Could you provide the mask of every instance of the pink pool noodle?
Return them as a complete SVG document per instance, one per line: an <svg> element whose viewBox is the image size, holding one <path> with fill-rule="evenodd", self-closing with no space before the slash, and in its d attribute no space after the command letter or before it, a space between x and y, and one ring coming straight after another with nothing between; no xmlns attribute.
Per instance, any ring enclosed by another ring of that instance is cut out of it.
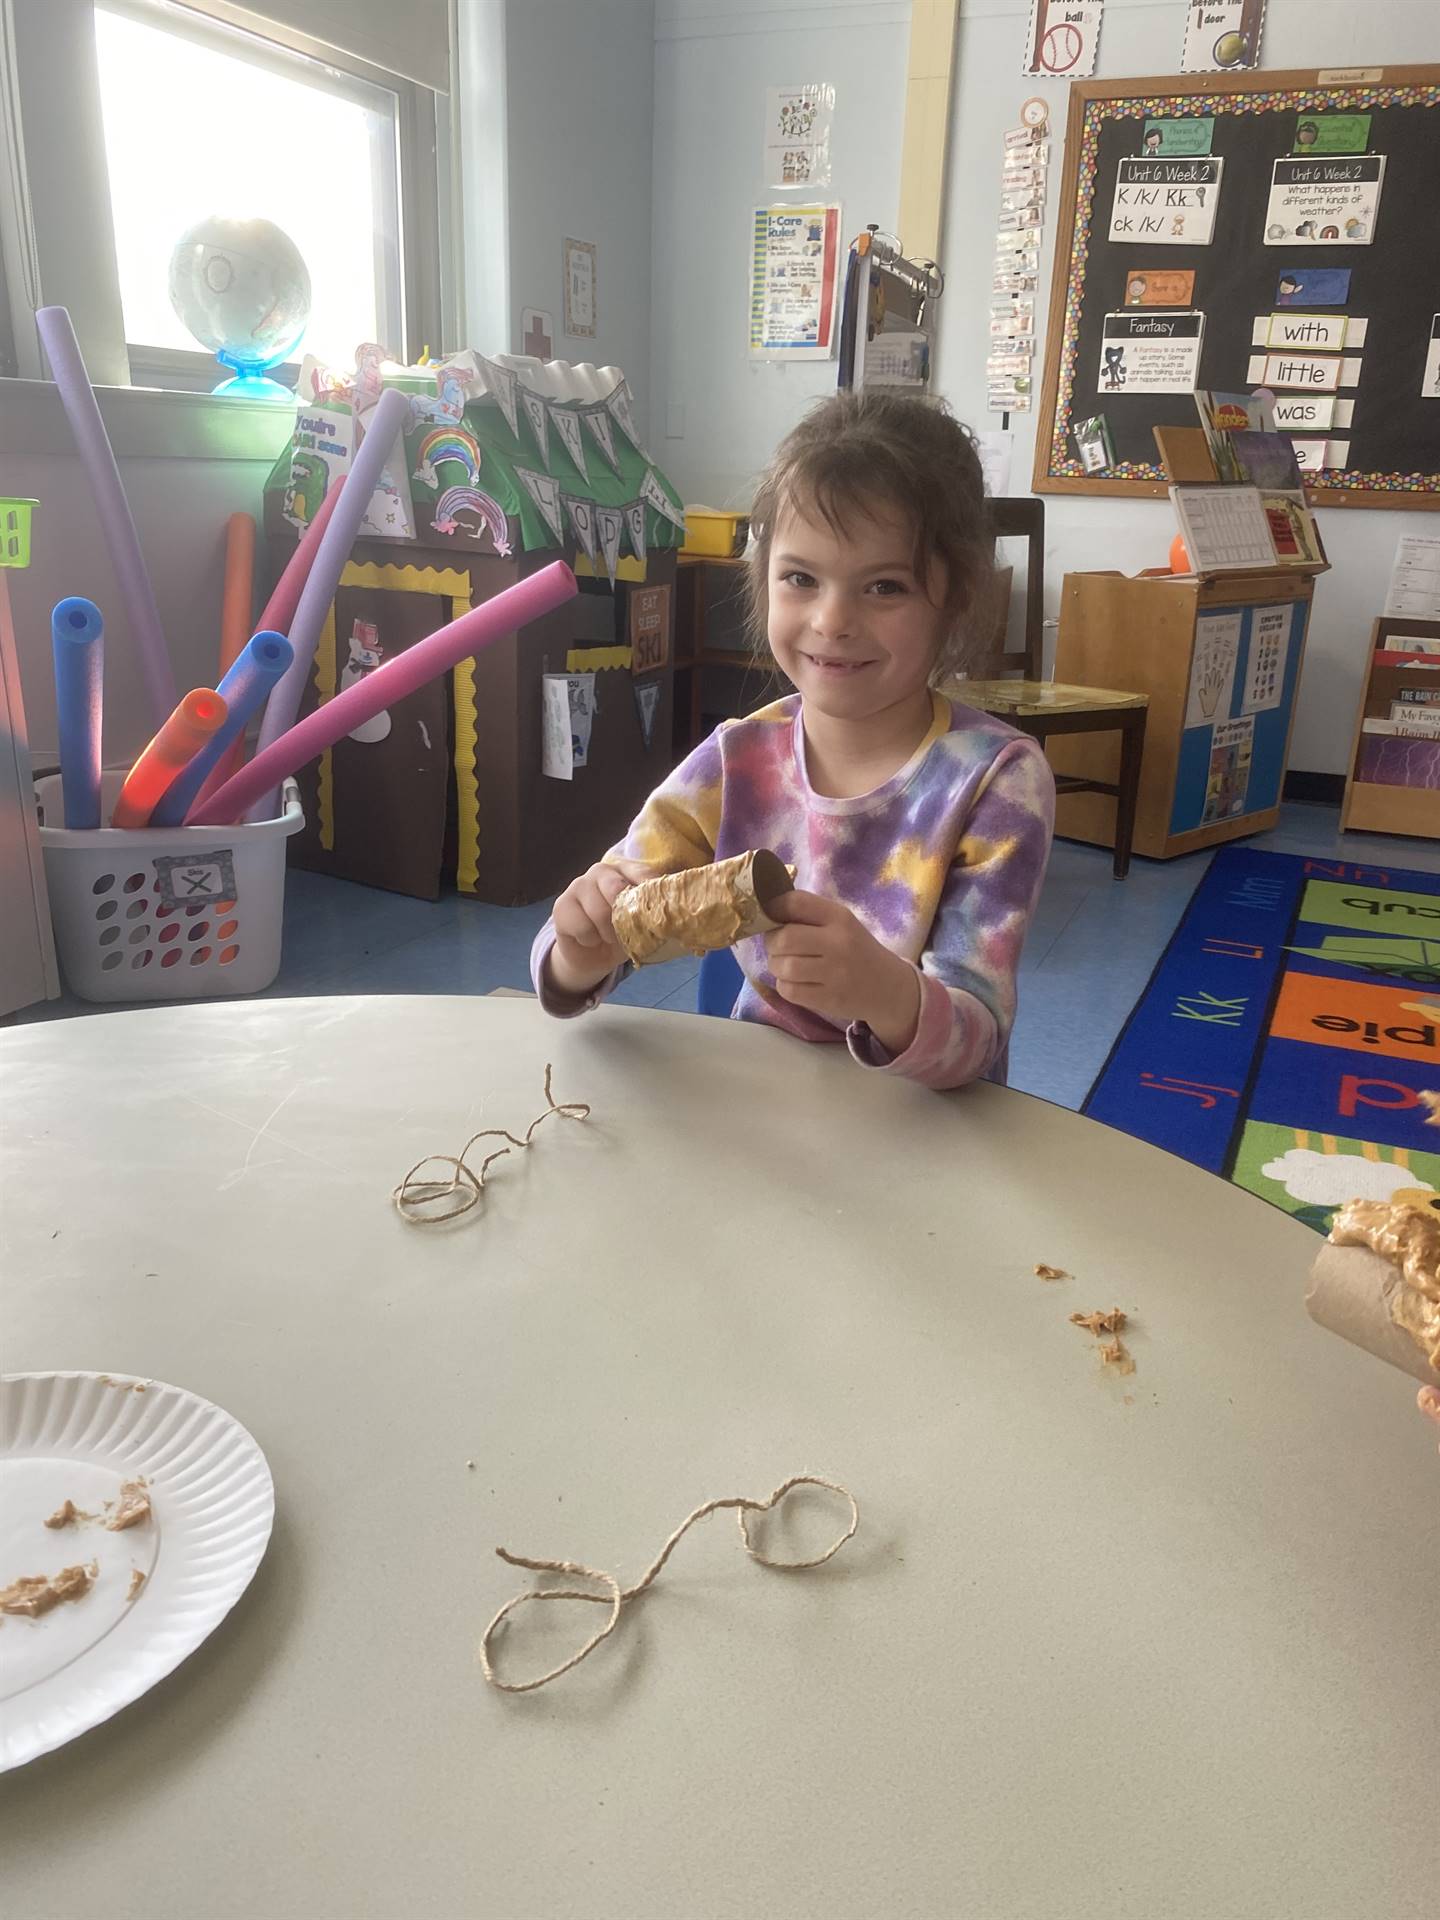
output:
<svg viewBox="0 0 1440 1920"><path fill-rule="evenodd" d="M286 565L260 617L256 631L275 631L289 637L301 593L325 530L334 511L340 492L339 487L330 487Z"/></svg>
<svg viewBox="0 0 1440 1920"><path fill-rule="evenodd" d="M271 744L207 800L201 799L186 817L186 825L226 825L236 822L256 801L274 791L285 777L366 721L495 640L558 608L579 591L574 576L566 564L557 561L426 637L324 703Z"/></svg>
<svg viewBox="0 0 1440 1920"><path fill-rule="evenodd" d="M59 305L38 309L35 319L88 479L139 658L154 725L158 728L177 705L177 689L151 584L112 449L67 309Z"/></svg>
<svg viewBox="0 0 1440 1920"><path fill-rule="evenodd" d="M276 622L276 631L286 631L294 651L293 664L271 692L259 731L259 749L263 753L293 726L323 623L384 465L409 409L408 396L394 388L384 391L371 414L365 436L339 488L338 499L318 543L289 626Z"/></svg>

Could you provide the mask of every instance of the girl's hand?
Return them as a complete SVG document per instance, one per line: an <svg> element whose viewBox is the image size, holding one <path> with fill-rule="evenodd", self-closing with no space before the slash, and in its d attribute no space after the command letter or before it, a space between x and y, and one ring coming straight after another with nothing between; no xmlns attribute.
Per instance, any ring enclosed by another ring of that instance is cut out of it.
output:
<svg viewBox="0 0 1440 1920"><path fill-rule="evenodd" d="M1417 1399L1417 1403L1421 1411L1426 1414L1439 1425L1440 1423L1440 1392L1429 1386L1425 1386L1420 1389Z"/></svg>
<svg viewBox="0 0 1440 1920"><path fill-rule="evenodd" d="M615 901L627 888L652 876L648 867L633 860L618 860L592 865L557 898L552 916L557 936L546 963L551 983L565 993L583 997L628 958L613 933L612 912Z"/></svg>
<svg viewBox="0 0 1440 1920"><path fill-rule="evenodd" d="M878 942L847 907L809 892L794 890L775 900L770 913L782 926L766 937L767 956L782 998L840 1024L864 1022L891 1054L898 1056L913 1042L920 1012L921 988L915 968Z"/></svg>

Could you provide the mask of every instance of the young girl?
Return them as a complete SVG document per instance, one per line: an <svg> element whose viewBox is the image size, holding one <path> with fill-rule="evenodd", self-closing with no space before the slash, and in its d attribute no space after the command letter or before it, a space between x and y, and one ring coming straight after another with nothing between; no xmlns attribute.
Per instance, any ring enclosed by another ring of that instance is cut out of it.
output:
<svg viewBox="0 0 1440 1920"><path fill-rule="evenodd" d="M565 889L532 951L532 977L546 1011L567 1016L592 1007L622 979L627 963L612 929L611 908L624 887L646 878L768 846L797 870L797 889L775 905L781 929L735 948L746 978L733 1017L772 1025L808 1041L846 1043L856 1065L947 1089L987 1074L1001 1078L1016 1001L1015 969L1045 869L1053 821L1054 783L1040 746L1007 726L931 691L963 662L970 631L993 620L993 549L978 460L968 432L936 404L879 390L821 401L779 447L755 495L748 587L752 626L797 692L745 718L724 723L653 794L622 844Z"/></svg>

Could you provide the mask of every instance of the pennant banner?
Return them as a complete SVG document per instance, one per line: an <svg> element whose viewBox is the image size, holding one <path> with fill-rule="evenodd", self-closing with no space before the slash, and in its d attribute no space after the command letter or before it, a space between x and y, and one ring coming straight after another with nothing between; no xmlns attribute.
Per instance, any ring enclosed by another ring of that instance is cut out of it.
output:
<svg viewBox="0 0 1440 1920"><path fill-rule="evenodd" d="M517 467L515 471L550 528L558 544L564 544L565 528L559 484L551 475Z"/></svg>
<svg viewBox="0 0 1440 1920"><path fill-rule="evenodd" d="M604 400L603 404L637 452L643 452L634 423L631 407L631 395L627 382L621 381Z"/></svg>
<svg viewBox="0 0 1440 1920"><path fill-rule="evenodd" d="M615 584L621 540L625 525L625 513L623 508L596 504L594 518L606 570L612 589Z"/></svg>
<svg viewBox="0 0 1440 1920"><path fill-rule="evenodd" d="M643 566L646 560L646 509L644 501L638 499L626 504L622 510L625 518L626 529L634 555Z"/></svg>
<svg viewBox="0 0 1440 1920"><path fill-rule="evenodd" d="M611 467L618 475L620 468L611 430L611 420L606 406L602 403L583 410L580 417L591 431Z"/></svg>
<svg viewBox="0 0 1440 1920"><path fill-rule="evenodd" d="M661 682L656 680L641 682L636 682L633 689L640 725L643 746L647 751L651 746L661 690Z"/></svg>
<svg viewBox="0 0 1440 1920"><path fill-rule="evenodd" d="M591 501L562 493L560 497L573 527L577 538L592 566L595 562L596 550L595 507Z"/></svg>
<svg viewBox="0 0 1440 1920"><path fill-rule="evenodd" d="M522 385L518 388L520 399L540 453L542 462L548 470L548 446L549 414L545 399Z"/></svg>
<svg viewBox="0 0 1440 1920"><path fill-rule="evenodd" d="M563 407L551 405L549 411L551 421L563 442L573 462L583 477L589 478L584 449L583 436L578 415Z"/></svg>
<svg viewBox="0 0 1440 1920"><path fill-rule="evenodd" d="M640 497L674 525L685 531L685 520L683 510L675 505L655 475L653 468L648 468L641 484Z"/></svg>
<svg viewBox="0 0 1440 1920"><path fill-rule="evenodd" d="M482 356L479 360L487 391L497 400L512 435L518 439L517 391L518 379L514 369L505 368Z"/></svg>

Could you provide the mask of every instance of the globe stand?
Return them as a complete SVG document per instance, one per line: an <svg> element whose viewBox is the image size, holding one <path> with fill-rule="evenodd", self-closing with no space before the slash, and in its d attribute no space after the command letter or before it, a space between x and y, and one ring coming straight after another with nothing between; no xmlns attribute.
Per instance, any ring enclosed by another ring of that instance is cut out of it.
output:
<svg viewBox="0 0 1440 1920"><path fill-rule="evenodd" d="M212 391L217 395L226 395L240 399L294 405L295 391L268 376L266 369L282 363L285 355L267 360L246 359L221 351L215 356L222 365L233 369L232 376L219 383Z"/></svg>

